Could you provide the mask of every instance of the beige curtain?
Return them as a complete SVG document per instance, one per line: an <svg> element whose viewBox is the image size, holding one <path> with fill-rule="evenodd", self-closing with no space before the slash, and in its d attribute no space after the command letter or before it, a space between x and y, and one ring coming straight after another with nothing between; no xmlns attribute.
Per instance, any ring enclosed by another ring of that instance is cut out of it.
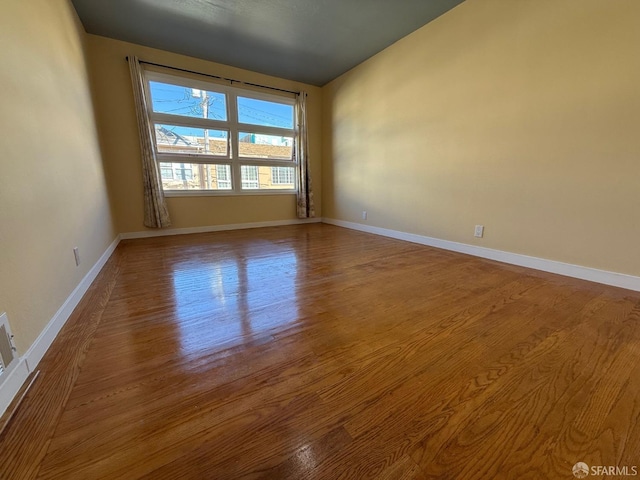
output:
<svg viewBox="0 0 640 480"><path fill-rule="evenodd" d="M149 120L145 95L143 74L139 59L135 56L128 56L139 133L142 162L144 198L144 225L153 228L160 228L169 227L171 223L163 192L160 172L153 144L154 129Z"/></svg>
<svg viewBox="0 0 640 480"><path fill-rule="evenodd" d="M306 93L301 91L297 96L295 105L296 127L296 133L293 152L294 158L298 163L298 179L297 212L298 218L311 218L315 217L315 212L311 178L309 165L308 150Z"/></svg>

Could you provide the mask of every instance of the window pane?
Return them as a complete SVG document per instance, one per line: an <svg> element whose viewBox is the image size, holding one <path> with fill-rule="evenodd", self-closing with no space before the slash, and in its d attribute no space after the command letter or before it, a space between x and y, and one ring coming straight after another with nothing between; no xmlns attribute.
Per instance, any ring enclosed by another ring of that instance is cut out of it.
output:
<svg viewBox="0 0 640 480"><path fill-rule="evenodd" d="M241 166L242 178L242 189L280 190L295 190L295 169L292 167L253 166L252 166Z"/></svg>
<svg viewBox="0 0 640 480"><path fill-rule="evenodd" d="M173 163L161 162L160 166L162 177L163 190L231 190L231 169L229 165L215 165L183 163Z"/></svg>
<svg viewBox="0 0 640 480"><path fill-rule="evenodd" d="M248 124L293 129L294 124L293 119L293 106L291 105L249 98L237 96L238 108L238 122Z"/></svg>
<svg viewBox="0 0 640 480"><path fill-rule="evenodd" d="M239 132L239 156L244 157L285 160L291 160L292 156L293 137L286 137L253 133Z"/></svg>
<svg viewBox="0 0 640 480"><path fill-rule="evenodd" d="M202 128L167 125L155 124L155 130L158 153L186 154L201 155L224 156L228 156L228 132L223 130L202 129Z"/></svg>
<svg viewBox="0 0 640 480"><path fill-rule="evenodd" d="M197 89L185 86L149 81L153 111L157 113L164 113L191 117L204 118L227 121L226 94Z"/></svg>

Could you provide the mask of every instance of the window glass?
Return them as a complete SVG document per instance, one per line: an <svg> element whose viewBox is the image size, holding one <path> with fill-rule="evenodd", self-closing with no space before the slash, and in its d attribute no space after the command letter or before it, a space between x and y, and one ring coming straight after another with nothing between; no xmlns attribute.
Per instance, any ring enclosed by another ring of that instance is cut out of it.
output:
<svg viewBox="0 0 640 480"><path fill-rule="evenodd" d="M228 141L228 132L223 130L217 130L180 126L160 124L155 124L155 133L158 153L221 156L227 157L229 152Z"/></svg>
<svg viewBox="0 0 640 480"><path fill-rule="evenodd" d="M267 159L288 160L292 160L292 152L293 138L291 137L254 133L244 132L240 132L238 147L240 157L261 158Z"/></svg>
<svg viewBox="0 0 640 480"><path fill-rule="evenodd" d="M163 162L160 164L163 190L177 190L181 191L188 190L231 190L232 186L231 179L231 170L229 165L198 164L173 162L172 163Z"/></svg>
<svg viewBox="0 0 640 480"><path fill-rule="evenodd" d="M151 95L153 112L190 117L227 121L226 97L224 93L215 92L179 85L150 81L149 83Z"/></svg>
<svg viewBox="0 0 640 480"><path fill-rule="evenodd" d="M237 100L238 112L238 122L247 124L274 127L290 129L294 129L293 120L293 106L286 104L273 102L238 96Z"/></svg>
<svg viewBox="0 0 640 480"><path fill-rule="evenodd" d="M257 166L248 166L244 165L241 167L242 183L242 189L245 190L257 189L262 190L291 190L295 189L295 169L292 167L277 167L261 165Z"/></svg>

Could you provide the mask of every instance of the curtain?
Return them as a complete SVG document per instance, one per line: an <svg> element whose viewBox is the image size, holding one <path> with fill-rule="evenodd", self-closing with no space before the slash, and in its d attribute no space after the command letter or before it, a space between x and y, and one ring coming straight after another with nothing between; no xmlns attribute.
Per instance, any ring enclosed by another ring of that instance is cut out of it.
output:
<svg viewBox="0 0 640 480"><path fill-rule="evenodd" d="M311 177L310 173L308 153L307 124L306 113L307 115L306 98L306 92L301 92L297 95L295 106L296 132L293 152L294 158L298 163L298 177L297 212L298 218L311 218L315 217L315 211Z"/></svg>
<svg viewBox="0 0 640 480"><path fill-rule="evenodd" d="M145 95L143 72L139 60L136 56L128 56L132 83L135 107L139 132L141 152L143 176L144 204L144 225L153 228L160 228L169 227L171 223L163 191L160 172L153 144L154 129L149 120Z"/></svg>

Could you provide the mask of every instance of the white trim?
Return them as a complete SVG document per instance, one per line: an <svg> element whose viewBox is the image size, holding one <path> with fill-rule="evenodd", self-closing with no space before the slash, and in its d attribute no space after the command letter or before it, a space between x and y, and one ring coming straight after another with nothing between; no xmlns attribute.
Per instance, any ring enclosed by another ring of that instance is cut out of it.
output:
<svg viewBox="0 0 640 480"><path fill-rule="evenodd" d="M640 277L614 272L607 271L514 253L445 240L352 222L327 218L322 218L324 223L397 239L475 256L552 273L618 287L636 291L640 291Z"/></svg>
<svg viewBox="0 0 640 480"><path fill-rule="evenodd" d="M0 390L0 416L4 413L24 383L30 373L34 371L42 358L55 339L57 335L100 271L115 250L121 239L118 235L61 306L25 354L20 358L17 366L9 373L7 378L2 382Z"/></svg>
<svg viewBox="0 0 640 480"><path fill-rule="evenodd" d="M157 152L157 162L160 163L171 163L169 164L181 163L201 165L231 165L233 162L229 156L200 154L178 153Z"/></svg>
<svg viewBox="0 0 640 480"><path fill-rule="evenodd" d="M303 224L312 223L320 223L324 220L321 218L312 218L308 219L297 219L283 220L259 222L230 224L207 226L183 228L140 231L123 233L120 235L121 239L135 239L188 234L235 230L257 228Z"/></svg>
<svg viewBox="0 0 640 480"><path fill-rule="evenodd" d="M84 295L120 242L119 234L99 259L81 281L54 315L35 341L27 351L24 357L30 372L34 371L40 361Z"/></svg>
<svg viewBox="0 0 640 480"><path fill-rule="evenodd" d="M149 119L152 124L187 127L220 131L225 131L229 134L226 139L230 138L228 121L211 119L207 118L172 114L158 112L154 112L150 110ZM209 155L210 157L214 155Z"/></svg>
<svg viewBox="0 0 640 480"><path fill-rule="evenodd" d="M30 373L33 372L88 289L115 250L121 239L128 239L207 232L266 227L322 222L322 218L312 218L236 224L161 230L157 231L153 230L138 232L132 232L118 235L61 306L25 354L19 358L17 365L7 372L6 377L0 384L0 415L3 414L21 388Z"/></svg>
<svg viewBox="0 0 640 480"><path fill-rule="evenodd" d="M164 190L164 195L166 198L183 197L200 197L209 196L213 197L224 196L255 196L288 195L295 195L298 193L294 190L288 189L272 189L268 190L262 189L247 189L240 191L228 190L224 190Z"/></svg>

